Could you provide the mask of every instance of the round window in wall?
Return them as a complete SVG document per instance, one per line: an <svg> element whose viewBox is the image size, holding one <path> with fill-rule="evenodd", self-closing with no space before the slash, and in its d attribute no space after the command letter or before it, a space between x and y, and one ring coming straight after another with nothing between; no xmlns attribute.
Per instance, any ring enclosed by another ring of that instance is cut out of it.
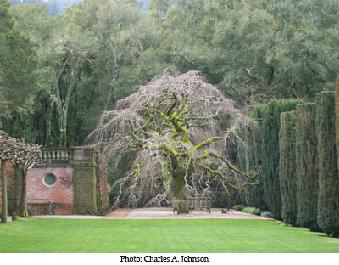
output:
<svg viewBox="0 0 339 265"><path fill-rule="evenodd" d="M51 187L55 184L56 180L56 179L55 175L51 173L47 173L43 178L43 182L47 187Z"/></svg>

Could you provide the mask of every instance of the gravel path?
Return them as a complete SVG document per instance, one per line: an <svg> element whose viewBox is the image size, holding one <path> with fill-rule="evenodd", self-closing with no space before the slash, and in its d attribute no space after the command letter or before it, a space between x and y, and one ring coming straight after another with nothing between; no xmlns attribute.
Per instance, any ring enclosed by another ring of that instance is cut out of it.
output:
<svg viewBox="0 0 339 265"><path fill-rule="evenodd" d="M221 213L221 209L211 209L211 212L209 213L205 210L194 210L188 214L177 215L173 212L172 208L141 208L135 209L121 208L113 211L109 213L105 216L98 216L70 215L59 215L37 216L33 216L33 218L55 218L94 219L133 219L150 218L154 219L159 218L169 218L173 219L180 218L186 218L190 219L195 218L209 218L232 219L262 219L260 220L271 219L250 214L244 212L231 210L226 213Z"/></svg>
<svg viewBox="0 0 339 265"><path fill-rule="evenodd" d="M172 208L140 208L136 209L118 209L105 216L108 218L113 218L111 219L118 218L134 219L141 218L213 218L236 219L270 219L268 218L262 217L242 212L238 211L231 210L226 213L221 213L221 209L211 209L211 212L209 213L205 210L206 211L199 210L195 210L188 214L184 214L178 215L174 214ZM129 210L128 212L125 210Z"/></svg>
<svg viewBox="0 0 339 265"><path fill-rule="evenodd" d="M130 213L132 209L124 208L121 208L117 209L107 214L106 217L113 218L123 218L127 217Z"/></svg>

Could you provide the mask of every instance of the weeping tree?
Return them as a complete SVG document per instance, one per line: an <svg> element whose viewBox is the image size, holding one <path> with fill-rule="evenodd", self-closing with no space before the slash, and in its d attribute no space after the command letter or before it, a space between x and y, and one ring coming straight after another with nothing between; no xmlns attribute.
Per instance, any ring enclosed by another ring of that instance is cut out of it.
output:
<svg viewBox="0 0 339 265"><path fill-rule="evenodd" d="M245 129L245 141L239 140L237 145L238 149L238 163L239 167L247 172L253 170L259 169L261 162L261 135L260 128L254 127L249 127ZM264 202L263 191L263 183L261 179L262 175L258 175L258 185L248 185L245 189L243 193L241 194L246 205L247 205L263 209L267 208ZM252 115L260 110L256 109L254 112L249 114Z"/></svg>
<svg viewBox="0 0 339 265"><path fill-rule="evenodd" d="M128 97L117 102L113 110L104 112L96 130L89 135L88 141L97 144L105 143L105 153L107 160L111 161L110 166L112 172L124 163L126 171L112 183L112 189L117 189L117 195L114 199L114 207L124 205L129 200L133 200L140 206L168 205L172 197L176 198L177 213L184 213L188 210L185 202L188 197L201 197L213 195L213 191L218 187L222 186L226 192L238 191L248 185L257 184L257 171L245 172L238 169L234 164L236 160L235 147L235 141L242 138L246 127L253 127L258 126L255 122L235 109L232 101L227 99L213 86L205 82L198 72L192 71L176 77L164 76L153 81Z"/></svg>
<svg viewBox="0 0 339 265"><path fill-rule="evenodd" d="M33 144L29 144L25 143L23 139L10 138L7 134L0 130L0 155L1 167L2 185L3 207L2 206L3 214L3 221L6 222L7 221L8 209L7 186L7 172L6 165L9 161L14 167L16 172L17 184L21 187L17 196L17 204L14 208L18 209L18 213L21 217L26 215L25 190L25 177L28 169L32 167L39 162L42 161L41 146Z"/></svg>

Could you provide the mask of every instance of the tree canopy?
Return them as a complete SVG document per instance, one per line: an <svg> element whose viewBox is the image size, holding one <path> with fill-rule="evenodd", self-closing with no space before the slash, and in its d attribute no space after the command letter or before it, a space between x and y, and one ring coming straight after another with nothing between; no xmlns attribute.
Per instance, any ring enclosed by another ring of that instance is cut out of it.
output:
<svg viewBox="0 0 339 265"><path fill-rule="evenodd" d="M226 96L235 100L237 106L249 108L254 104L266 102L271 98L308 98L312 101L316 92L333 89L335 80L337 30L336 21L337 0L297 1L266 0L208 1L151 0L147 9L134 0L86 0L80 5L74 5L58 16L49 17L46 5L40 4L16 5L10 8L6 0L1 0L1 45L1 101L8 104L1 104L1 117L5 130L13 137L25 137L27 141L50 146L68 146L82 143L88 134L95 128L97 120L103 110L111 108L115 102L133 92L141 85L145 85L155 76L165 74L180 74L192 69L200 70L209 82L218 87Z"/></svg>

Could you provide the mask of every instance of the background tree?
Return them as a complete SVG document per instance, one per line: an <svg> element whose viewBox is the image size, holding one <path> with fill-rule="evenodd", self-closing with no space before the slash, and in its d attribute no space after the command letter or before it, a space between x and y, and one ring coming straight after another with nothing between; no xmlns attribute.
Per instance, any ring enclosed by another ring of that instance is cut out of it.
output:
<svg viewBox="0 0 339 265"><path fill-rule="evenodd" d="M147 84L153 77L164 73L177 74L193 69L200 70L212 84L217 86L241 108L247 108L259 102L266 102L272 98L314 98L315 93L322 90L332 90L335 79L336 44L337 40L336 14L337 0L306 1L254 0L228 1L192 1L150 1L150 9L143 9L137 1L107 0L96 1L86 0L80 5L74 5L58 16L47 16L47 7L43 4L14 5L10 11L15 31L28 36L30 45L23 45L36 53L35 66L28 62L20 62L18 54L5 69L15 68L15 65L22 65L17 70L20 82L15 89L18 93L9 94L9 83L3 91L4 97L18 97L18 104L13 102L11 111L1 112L5 130L13 136L25 137L27 141L53 146L81 144L89 132L94 128L102 110L111 108L114 103L135 91L138 86ZM70 98L66 96L71 86ZM68 57L67 65L61 70ZM26 53L25 58L30 58Z"/></svg>
<svg viewBox="0 0 339 265"><path fill-rule="evenodd" d="M29 39L14 28L12 18L9 13L9 3L5 0L0 0L0 62L1 84L2 94L8 102L9 112L14 109L19 105L23 104L33 87L34 81L34 75L31 73L34 71L36 62L35 52Z"/></svg>

